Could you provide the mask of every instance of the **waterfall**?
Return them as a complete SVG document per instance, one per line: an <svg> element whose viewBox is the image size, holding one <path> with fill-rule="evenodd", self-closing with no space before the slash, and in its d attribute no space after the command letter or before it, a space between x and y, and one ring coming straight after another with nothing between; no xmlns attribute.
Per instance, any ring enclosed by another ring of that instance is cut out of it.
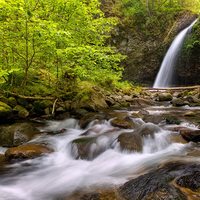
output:
<svg viewBox="0 0 200 200"><path fill-rule="evenodd" d="M154 88L167 87L171 86L173 78L174 70L179 56L178 56L179 54L185 38L186 38L187 35L191 33L193 25L196 23L197 19L193 22L193 23L178 34L171 45L164 58L159 71L157 75L156 79L153 86Z"/></svg>

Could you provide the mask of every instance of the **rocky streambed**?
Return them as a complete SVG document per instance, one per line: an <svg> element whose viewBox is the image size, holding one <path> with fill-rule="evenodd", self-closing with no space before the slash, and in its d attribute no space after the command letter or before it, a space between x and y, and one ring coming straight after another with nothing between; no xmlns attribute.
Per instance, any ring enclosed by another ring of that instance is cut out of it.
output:
<svg viewBox="0 0 200 200"><path fill-rule="evenodd" d="M67 199L89 199L93 200L108 199L130 200L155 199L200 199L199 187L200 159L200 148L199 144L200 138L200 104L199 95L196 91L190 92L186 91L177 93L168 92L150 93L144 90L141 94L125 90L112 95L98 92L98 101L94 101L95 94L89 96L86 102L77 97L74 101L57 101L54 116L46 111L51 111L54 101L50 103L39 112L37 107L42 101L33 104L31 109L30 102L25 107L16 99L17 105L9 104L10 99L5 100L0 105L10 111L11 115L4 115L5 123L0 126L0 199L10 200ZM18 105L23 107L29 112L34 107L34 115L23 117L13 109Z"/></svg>

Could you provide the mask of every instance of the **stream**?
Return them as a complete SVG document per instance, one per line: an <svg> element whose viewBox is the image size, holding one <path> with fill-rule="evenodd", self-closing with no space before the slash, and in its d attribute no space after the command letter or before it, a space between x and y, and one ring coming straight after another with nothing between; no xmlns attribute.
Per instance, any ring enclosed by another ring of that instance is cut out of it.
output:
<svg viewBox="0 0 200 200"><path fill-rule="evenodd" d="M170 139L180 134L176 131L176 127L188 127L195 130L198 129L197 124L193 123L194 119L190 117L183 117L183 114L191 110L196 113L197 118L200 114L200 107L191 107L187 106L179 107L172 107L170 103L163 104L146 108L138 108L132 107L122 110L114 110L114 112L124 112L131 116L133 112L137 113L141 110L145 110L149 112L148 116L143 119L130 117L140 127L144 126L149 127L154 133L154 137L143 137L143 147L142 152L134 152L126 150L121 150L117 137L123 132L132 132L132 129L126 129L119 128L114 131L110 121L105 119L99 124L92 121L85 129L81 129L77 119L70 118L63 120L49 120L38 123L37 127L42 133L28 143L44 144L54 150L54 152L34 159L22 160L14 161L4 166L0 173L0 200L47 200L68 199L69 196L81 191L91 191L96 189L117 187L123 185L124 183L141 175L149 172L164 163L175 160L199 162L200 158L194 155L188 153L194 150L199 150L199 144L191 142L184 143ZM91 146L89 159L76 159L77 149L72 142L73 140L84 137L96 137L98 132L98 136L95 144ZM178 125L171 125L167 124L164 118L169 115L180 117L182 123ZM80 135L92 128L99 131L94 132L91 130L87 136ZM8 148L0 147L0 153L4 153ZM93 154L100 149L100 154L96 156ZM61 134L59 130L64 130Z"/></svg>

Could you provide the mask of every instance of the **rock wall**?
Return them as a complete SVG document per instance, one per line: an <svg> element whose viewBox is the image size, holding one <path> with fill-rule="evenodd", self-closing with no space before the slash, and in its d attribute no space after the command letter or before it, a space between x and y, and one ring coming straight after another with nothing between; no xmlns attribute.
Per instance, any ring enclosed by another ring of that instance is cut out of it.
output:
<svg viewBox="0 0 200 200"><path fill-rule="evenodd" d="M171 43L177 34L179 32L185 28L194 21L195 18L197 18L196 14L187 11L179 15L175 22L171 23L170 27L166 27L166 31L157 35L152 34L144 37L143 36L138 29L138 31L130 29L129 27L124 27L120 26L116 27L112 33L112 36L109 41L109 45L115 46L120 53L127 56L127 59L121 63L125 69L123 75L123 80L126 80L141 84L144 86L152 86L158 72L163 59Z"/></svg>

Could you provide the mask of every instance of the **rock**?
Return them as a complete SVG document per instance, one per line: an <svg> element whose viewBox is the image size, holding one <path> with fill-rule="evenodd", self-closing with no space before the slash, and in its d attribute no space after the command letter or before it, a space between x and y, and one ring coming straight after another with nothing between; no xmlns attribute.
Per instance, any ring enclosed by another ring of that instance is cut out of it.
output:
<svg viewBox="0 0 200 200"><path fill-rule="evenodd" d="M167 164L163 167L146 174L140 176L134 179L127 182L122 186L119 189L119 193L121 198L128 200L161 200L159 199L166 200L172 199L183 200L187 200L187 197L182 193L180 189L179 189L173 186L175 185L170 184L173 180L181 174L182 174L186 167L190 168L193 164L187 164L181 163L175 162L177 163L169 163Z"/></svg>
<svg viewBox="0 0 200 200"><path fill-rule="evenodd" d="M126 88L125 87L122 91L123 94L126 95L130 96L131 94L131 93L130 89Z"/></svg>
<svg viewBox="0 0 200 200"><path fill-rule="evenodd" d="M18 113L18 116L23 119L27 118L29 116L29 112L25 109L24 110L20 110Z"/></svg>
<svg viewBox="0 0 200 200"><path fill-rule="evenodd" d="M184 105L184 101L180 98L174 98L171 102L173 106L183 106Z"/></svg>
<svg viewBox="0 0 200 200"><path fill-rule="evenodd" d="M65 106L65 109L68 111L72 110L71 109L71 100L68 100L64 102Z"/></svg>
<svg viewBox="0 0 200 200"><path fill-rule="evenodd" d="M26 145L15 147L9 148L5 153L5 155L6 159L10 160L11 159L30 159L38 157L42 155L42 154L51 153L53 152L53 150L45 146L32 144L28 144Z"/></svg>
<svg viewBox="0 0 200 200"><path fill-rule="evenodd" d="M181 187L185 188L189 188L191 190L195 192L200 192L200 171L199 167L195 166L194 166L192 170L191 169L189 170L186 169L183 173L184 175L180 176L182 177L177 178L175 182L177 182L175 183Z"/></svg>
<svg viewBox="0 0 200 200"><path fill-rule="evenodd" d="M196 98L198 97L193 96L189 96L184 100L186 100L191 103L200 103L200 99Z"/></svg>
<svg viewBox="0 0 200 200"><path fill-rule="evenodd" d="M104 120L105 119L105 115L107 114L91 113L87 113L85 116L80 119L78 123L81 128L86 128L88 124L96 119L100 120Z"/></svg>
<svg viewBox="0 0 200 200"><path fill-rule="evenodd" d="M169 93L159 93L158 95L159 101L171 101L172 99L172 95Z"/></svg>
<svg viewBox="0 0 200 200"><path fill-rule="evenodd" d="M18 112L18 116L21 118L27 118L29 115L29 111L28 113L27 109L20 105L16 105L13 109L13 112Z"/></svg>
<svg viewBox="0 0 200 200"><path fill-rule="evenodd" d="M165 119L167 124L178 124L178 126L181 122L177 117L173 116L167 116Z"/></svg>
<svg viewBox="0 0 200 200"><path fill-rule="evenodd" d="M188 141L199 142L200 142L200 130L195 130L187 128L183 129L180 129L179 132L182 136L182 137Z"/></svg>
<svg viewBox="0 0 200 200"><path fill-rule="evenodd" d="M105 100L108 106L111 106L115 104L114 100L111 98L111 97L107 96L106 95Z"/></svg>
<svg viewBox="0 0 200 200"><path fill-rule="evenodd" d="M74 139L76 140L72 141L72 153L76 159L82 158L81 159L91 160L95 157L101 153L101 151L98 151L96 148L93 152L91 148L93 146L97 146L96 143L97 138L95 137L83 137L85 138Z"/></svg>
<svg viewBox="0 0 200 200"><path fill-rule="evenodd" d="M31 125L27 123L19 123L6 127L2 127L0 130L0 145L3 146L17 146L21 145L26 142L27 142L32 139L35 135L40 133L38 129L37 129Z"/></svg>
<svg viewBox="0 0 200 200"><path fill-rule="evenodd" d="M134 99L130 96L126 95L125 95L123 97L125 101L130 102Z"/></svg>
<svg viewBox="0 0 200 200"><path fill-rule="evenodd" d="M8 99L5 97L0 95L0 101L6 104L8 104Z"/></svg>
<svg viewBox="0 0 200 200"><path fill-rule="evenodd" d="M41 100L43 101L38 100L36 101L34 101L34 108L37 112L44 113L44 110L49 107L52 107L53 105L53 103L49 100Z"/></svg>
<svg viewBox="0 0 200 200"><path fill-rule="evenodd" d="M133 129L134 127L133 123L130 122L132 121L127 121L121 118L117 118L110 121L110 122L112 126L121 128L126 129Z"/></svg>
<svg viewBox="0 0 200 200"><path fill-rule="evenodd" d="M135 132L128 132L126 133L127 132L120 134L118 137L118 141L120 144L121 149L124 150L134 151L141 152L143 148L142 144L143 144L142 140L142 136L139 134Z"/></svg>
<svg viewBox="0 0 200 200"><path fill-rule="evenodd" d="M138 107L147 107L152 106L155 104L151 101L146 99L138 98L137 98L133 99L133 101L131 103L131 105Z"/></svg>
<svg viewBox="0 0 200 200"><path fill-rule="evenodd" d="M80 119L85 116L85 115L89 113L87 110L83 109L76 109L78 110L74 110L73 113L74 114L76 118Z"/></svg>
<svg viewBox="0 0 200 200"><path fill-rule="evenodd" d="M6 104L0 101L0 123L5 123L9 121L13 118L13 115L12 108Z"/></svg>
<svg viewBox="0 0 200 200"><path fill-rule="evenodd" d="M81 108L91 111L97 111L99 110L108 108L108 106L102 94L101 93L96 91L91 88L86 88L79 92L76 96L72 101L71 106L72 110L80 109Z"/></svg>
<svg viewBox="0 0 200 200"><path fill-rule="evenodd" d="M13 109L17 104L17 100L13 97L9 97L8 100L8 105L12 107Z"/></svg>
<svg viewBox="0 0 200 200"><path fill-rule="evenodd" d="M26 107L27 107L29 103L28 103L26 99L20 98L18 98L17 101L21 106Z"/></svg>
<svg viewBox="0 0 200 200"><path fill-rule="evenodd" d="M146 110L140 110L138 113L138 114L143 115L149 115L150 113Z"/></svg>
<svg viewBox="0 0 200 200"><path fill-rule="evenodd" d="M188 116L192 117L196 115L194 112L191 111L183 114L184 116Z"/></svg>

